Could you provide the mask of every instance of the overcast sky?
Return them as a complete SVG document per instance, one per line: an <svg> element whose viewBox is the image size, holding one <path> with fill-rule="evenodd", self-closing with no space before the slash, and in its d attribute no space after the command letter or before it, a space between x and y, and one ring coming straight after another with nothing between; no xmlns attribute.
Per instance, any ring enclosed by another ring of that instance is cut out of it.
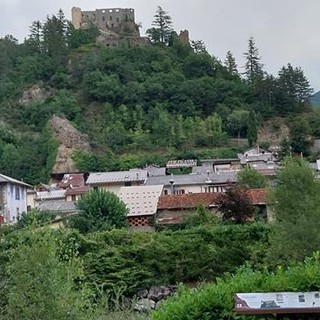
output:
<svg viewBox="0 0 320 320"><path fill-rule="evenodd" d="M228 49L235 55L240 72L244 64L243 54L247 49L248 37L253 36L260 53L265 70L269 73L276 74L282 66L289 62L295 66L300 66L304 71L312 86L316 91L320 90L320 0L164 0L53 0L0 0L0 11L1 15L0 30L0 37L10 33L20 40L28 35L28 27L34 20L44 20L47 15L56 14L59 8L63 9L67 18L71 19L71 8L76 5L84 10L93 10L97 8L135 8L136 22L142 22L142 34L151 24L158 4L162 6L172 17L174 30L178 31L188 29L192 40L204 40L209 53L223 60Z"/></svg>

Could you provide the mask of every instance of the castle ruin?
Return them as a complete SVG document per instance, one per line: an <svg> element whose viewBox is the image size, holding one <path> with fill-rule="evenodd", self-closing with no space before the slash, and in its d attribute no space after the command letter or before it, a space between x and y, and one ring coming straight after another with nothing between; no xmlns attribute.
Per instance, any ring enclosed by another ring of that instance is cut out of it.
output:
<svg viewBox="0 0 320 320"><path fill-rule="evenodd" d="M105 9L97 9L94 11L81 11L81 8L77 7L72 7L72 24L76 29L88 27L89 23L93 23L100 29L111 30L120 26L122 22L126 21L130 21L133 23L135 23L134 9L130 8L123 9L119 8Z"/></svg>
<svg viewBox="0 0 320 320"><path fill-rule="evenodd" d="M134 9L130 8L119 8L97 9L93 11L83 11L78 7L72 7L72 23L75 29L88 28L92 24L96 25L100 32L100 36L96 39L99 43L103 43L107 46L117 46L121 40L126 39L136 43L143 42L145 39L140 36L139 26L135 22L135 18Z"/></svg>

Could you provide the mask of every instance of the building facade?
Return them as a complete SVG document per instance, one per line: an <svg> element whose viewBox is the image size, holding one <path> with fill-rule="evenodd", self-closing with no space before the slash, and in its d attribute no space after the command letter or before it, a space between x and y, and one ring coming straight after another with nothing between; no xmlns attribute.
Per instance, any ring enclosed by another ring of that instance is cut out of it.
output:
<svg viewBox="0 0 320 320"><path fill-rule="evenodd" d="M7 223L11 223L15 222L19 218L21 214L27 212L27 191L31 186L23 182L7 176L0 173L0 211L1 221Z"/></svg>

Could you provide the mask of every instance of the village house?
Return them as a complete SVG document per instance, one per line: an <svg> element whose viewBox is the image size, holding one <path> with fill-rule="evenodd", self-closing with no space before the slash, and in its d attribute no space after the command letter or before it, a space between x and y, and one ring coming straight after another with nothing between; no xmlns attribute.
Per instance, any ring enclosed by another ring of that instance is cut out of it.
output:
<svg viewBox="0 0 320 320"><path fill-rule="evenodd" d="M238 154L239 161L242 167L249 167L256 170L263 175L267 177L272 178L276 176L276 172L279 167L277 163L279 161L277 152L272 152L263 148L257 146L249 149L242 153Z"/></svg>
<svg viewBox="0 0 320 320"><path fill-rule="evenodd" d="M126 205L128 209L128 215L127 213L129 227L135 228L152 229L154 225L154 221L157 210L158 202L162 192L163 187L161 184L156 186L142 186L126 187L122 187L119 192L119 197Z"/></svg>
<svg viewBox="0 0 320 320"><path fill-rule="evenodd" d="M180 174L174 175L156 176L147 178L145 185L149 186L156 185L163 185L163 195L174 194L202 193L219 192L224 192L228 186L235 184L237 180L237 175L236 171L216 172L218 173L206 171L206 173L194 174Z"/></svg>
<svg viewBox="0 0 320 320"><path fill-rule="evenodd" d="M241 167L239 158L230 158L226 159L208 159L200 160L201 166L194 167L192 172L195 173L199 173L200 171L204 172L204 170L212 170L213 172L232 171L236 171L240 170Z"/></svg>
<svg viewBox="0 0 320 320"><path fill-rule="evenodd" d="M217 214L216 209L217 207L216 202L219 196L219 193L195 193L191 194L184 194L164 195L160 197L156 214L155 223L157 226L161 226L179 224L183 222L184 218L193 213L194 213L198 206L202 205L209 210ZM265 189L252 189L247 191L248 198L251 200L252 205L256 207L261 213L265 215L267 220L272 220L272 213L266 203L267 194Z"/></svg>
<svg viewBox="0 0 320 320"><path fill-rule="evenodd" d="M0 222L8 223L12 223L16 221L22 213L27 212L27 190L32 187L28 184L2 174L0 174Z"/></svg>
<svg viewBox="0 0 320 320"><path fill-rule="evenodd" d="M148 175L148 171L141 169L136 169L138 170L106 172L102 172L90 173L88 178L86 182L90 189L102 188L106 190L114 193L118 195L121 187L138 186L144 184L146 180Z"/></svg>

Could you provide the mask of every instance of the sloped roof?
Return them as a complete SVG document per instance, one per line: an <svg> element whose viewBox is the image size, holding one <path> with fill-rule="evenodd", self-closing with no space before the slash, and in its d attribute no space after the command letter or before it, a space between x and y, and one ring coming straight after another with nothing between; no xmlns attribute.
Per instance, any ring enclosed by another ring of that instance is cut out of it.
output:
<svg viewBox="0 0 320 320"><path fill-rule="evenodd" d="M66 190L62 189L58 190L47 191L37 192L36 195L35 199L38 200L42 200L59 199L64 199L65 197Z"/></svg>
<svg viewBox="0 0 320 320"><path fill-rule="evenodd" d="M73 187L79 187L84 186L85 182L84 176L83 173L71 173L69 174L64 174L63 178L62 179L59 183L58 186L61 188L66 188L70 186Z"/></svg>
<svg viewBox="0 0 320 320"><path fill-rule="evenodd" d="M48 191L57 190L59 189L56 183L49 185L50 184L39 183L35 188L37 192Z"/></svg>
<svg viewBox="0 0 320 320"><path fill-rule="evenodd" d="M267 201L267 193L266 189L248 189L247 192L248 196L251 201L253 205L265 205Z"/></svg>
<svg viewBox="0 0 320 320"><path fill-rule="evenodd" d="M126 205L129 211L128 214L129 218L131 216L152 215L156 213L159 199L162 192L163 186L161 185L154 186L140 186L124 187L120 188L119 197Z"/></svg>
<svg viewBox="0 0 320 320"><path fill-rule="evenodd" d="M170 186L170 180L173 180L175 185L183 186L184 185L196 185L211 184L209 185L232 183L237 181L237 171L224 171L217 173L211 172L209 175L205 174L188 174L170 175L154 177L149 177L146 181L145 185L159 185Z"/></svg>
<svg viewBox="0 0 320 320"><path fill-rule="evenodd" d="M10 177L3 174L0 174L0 182L3 182L15 184L22 185L26 187L32 187L32 186L28 184L18 180Z"/></svg>
<svg viewBox="0 0 320 320"><path fill-rule="evenodd" d="M133 182L135 181L144 182L147 177L147 171L145 170L139 170L135 171L122 171L108 172L104 172L90 173L86 183L90 185L91 184L117 183L124 182Z"/></svg>
<svg viewBox="0 0 320 320"><path fill-rule="evenodd" d="M80 195L85 193L89 191L89 186L83 186L79 187L71 188L66 189L65 195Z"/></svg>
<svg viewBox="0 0 320 320"><path fill-rule="evenodd" d="M167 195L161 196L159 200L158 207L159 210L170 209L191 209L197 207L197 205L201 204L207 207L212 207L216 206L216 202L218 198L221 193L190 193L192 194L187 194ZM251 189L247 190L247 194L253 205L266 205L266 197L267 197L265 189Z"/></svg>
<svg viewBox="0 0 320 320"><path fill-rule="evenodd" d="M56 201L47 201L40 203L38 207L36 208L39 209L41 211L52 211L68 213L72 213L77 212L77 210L74 202L70 201L58 200L54 200Z"/></svg>

